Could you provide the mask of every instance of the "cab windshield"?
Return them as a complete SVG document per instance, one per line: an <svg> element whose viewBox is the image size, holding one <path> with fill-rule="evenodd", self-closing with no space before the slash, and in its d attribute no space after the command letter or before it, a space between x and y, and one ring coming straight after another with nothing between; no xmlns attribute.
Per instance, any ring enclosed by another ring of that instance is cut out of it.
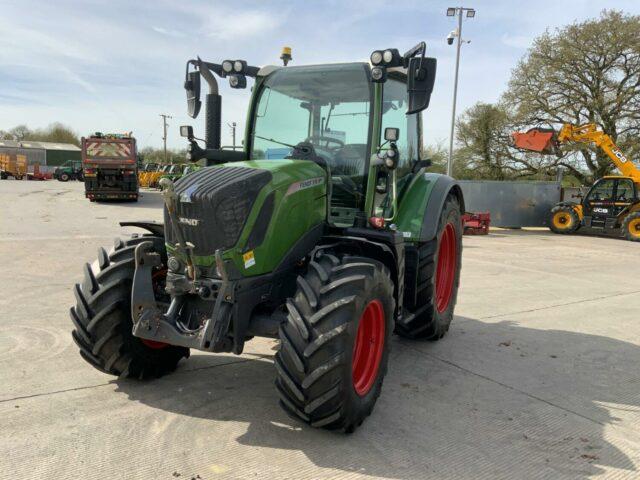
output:
<svg viewBox="0 0 640 480"><path fill-rule="evenodd" d="M332 205L356 208L361 208L364 201L364 184L368 153L371 96L372 91L367 65L360 63L300 67L289 67L277 70L266 78L262 84L254 111L253 129L250 155L250 159L282 159L291 155L293 148L301 143L312 144L314 154L325 162L330 168L333 186Z"/></svg>

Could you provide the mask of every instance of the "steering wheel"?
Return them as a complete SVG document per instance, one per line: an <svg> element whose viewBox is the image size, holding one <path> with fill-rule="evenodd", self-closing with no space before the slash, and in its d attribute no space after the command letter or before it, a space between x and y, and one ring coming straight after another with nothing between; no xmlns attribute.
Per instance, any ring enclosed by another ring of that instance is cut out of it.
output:
<svg viewBox="0 0 640 480"><path fill-rule="evenodd" d="M305 142L318 143L322 141L324 141L328 143L330 142L334 143L338 145L338 148L344 146L345 142L333 137L318 135L316 135L308 137L305 141Z"/></svg>

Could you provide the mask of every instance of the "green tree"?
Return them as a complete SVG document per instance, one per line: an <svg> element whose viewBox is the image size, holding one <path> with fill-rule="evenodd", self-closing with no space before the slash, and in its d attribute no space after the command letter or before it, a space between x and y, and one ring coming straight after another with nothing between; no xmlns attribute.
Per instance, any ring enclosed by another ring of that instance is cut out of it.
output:
<svg viewBox="0 0 640 480"><path fill-rule="evenodd" d="M480 102L466 110L457 121L457 132L456 137L458 145L453 164L468 178L483 178L497 180L505 180L515 175L518 169L510 164L513 160L508 148L508 133L509 121L508 114L505 108L499 105L489 104Z"/></svg>
<svg viewBox="0 0 640 480"><path fill-rule="evenodd" d="M505 104L512 108L513 122L522 129L528 126L548 126L557 128L564 123L578 124L592 122L598 124L630 157L636 157L640 152L640 31L640 16L624 14L618 11L604 10L598 18L570 25L552 32L548 31L535 40L531 49L515 68L503 99ZM564 147L565 155L550 166L564 166L573 175L586 183L609 173L614 169L607 156L594 146L575 145ZM525 154L523 168L537 169L536 156Z"/></svg>
<svg viewBox="0 0 640 480"><path fill-rule="evenodd" d="M70 128L60 123L56 122L43 129L32 130L25 125L19 125L7 131L0 131L0 139L19 141L38 141L60 143L69 143L80 147L80 140L77 134Z"/></svg>
<svg viewBox="0 0 640 480"><path fill-rule="evenodd" d="M142 148L139 153L143 158L143 163L165 163L164 150L151 147ZM186 163L186 150L177 150L167 149L167 163Z"/></svg>

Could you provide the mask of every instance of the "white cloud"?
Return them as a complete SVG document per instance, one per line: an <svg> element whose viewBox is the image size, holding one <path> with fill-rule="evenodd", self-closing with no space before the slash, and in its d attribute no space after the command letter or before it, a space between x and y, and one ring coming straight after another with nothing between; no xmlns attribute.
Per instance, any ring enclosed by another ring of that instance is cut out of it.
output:
<svg viewBox="0 0 640 480"><path fill-rule="evenodd" d="M232 41L239 38L245 38L258 36L277 29L283 24L286 17L286 12L278 13L256 10L240 10L236 11L230 10L226 12L219 9L215 9L215 13L210 13L202 29L209 36Z"/></svg>
<svg viewBox="0 0 640 480"><path fill-rule="evenodd" d="M501 42L505 45L516 48L521 49L528 49L532 45L534 38L530 36L524 35L513 35L506 33L501 36Z"/></svg>
<svg viewBox="0 0 640 480"><path fill-rule="evenodd" d="M185 37L185 34L176 30L168 29L166 29L162 27L156 26L151 26L152 30L163 35L164 35L177 38L181 38Z"/></svg>

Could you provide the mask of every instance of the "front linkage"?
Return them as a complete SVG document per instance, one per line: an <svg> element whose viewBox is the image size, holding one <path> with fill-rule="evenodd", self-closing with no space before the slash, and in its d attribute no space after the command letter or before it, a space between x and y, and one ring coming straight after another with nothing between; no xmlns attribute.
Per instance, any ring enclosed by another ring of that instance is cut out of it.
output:
<svg viewBox="0 0 640 480"><path fill-rule="evenodd" d="M138 245L135 251L135 271L132 289L131 315L134 323L133 336L156 342L161 342L205 351L216 352L231 351L232 342L228 334L234 300L235 285L229 281L220 249L215 251L216 269L219 279L197 277L198 270L193 261L193 245L187 242L176 213L176 203L178 199L172 183L169 179L162 179L161 183L166 209L172 220L171 224L177 239L176 248L186 259L186 275L167 273L165 291L172 298L165 313L160 308L156 299L156 292L153 287L153 273L162 267L161 255L154 251L153 242L145 242ZM202 328L190 329L178 320L188 294L195 295L206 301L213 302L213 307Z"/></svg>

